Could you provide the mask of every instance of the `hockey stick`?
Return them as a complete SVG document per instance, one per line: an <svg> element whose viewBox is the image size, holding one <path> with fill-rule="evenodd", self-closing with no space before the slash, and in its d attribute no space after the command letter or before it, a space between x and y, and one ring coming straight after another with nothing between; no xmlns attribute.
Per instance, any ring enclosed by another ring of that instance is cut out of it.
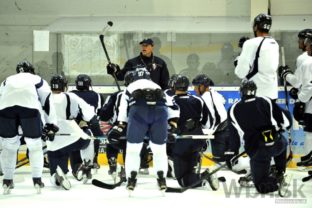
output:
<svg viewBox="0 0 312 208"><path fill-rule="evenodd" d="M99 38L103 49L107 60L110 65L111 63L111 61L106 48L104 40L104 34L105 30L113 25L113 22L112 21L108 21L106 27L104 27L103 31L102 29L102 34L99 35ZM119 92L120 90L121 92L120 86L117 80L117 78L114 72L112 75L117 86Z"/></svg>
<svg viewBox="0 0 312 208"><path fill-rule="evenodd" d="M203 157L219 165L219 166L224 165L222 164L219 162L218 162L212 158L210 157L209 157L201 152L200 154L203 156L201 157ZM240 174L245 174L248 172L245 170L239 171L235 171L231 169L229 169L230 171L236 174L242 175ZM225 179L224 181L222 177L221 179L218 179L222 182L225 182ZM235 160L236 160L239 158L237 157L232 158ZM246 153L245 151L244 153Z"/></svg>
<svg viewBox="0 0 312 208"><path fill-rule="evenodd" d="M228 165L226 164L222 164L222 165L215 169L211 172L208 174L207 178L202 178L199 180L188 186L184 187L177 188L171 187L167 187L166 192L171 193L182 193L188 190L196 187L201 184L202 184L203 180L207 179L208 178L212 175L219 171ZM235 161L237 159L246 153L245 151L241 153L234 157Z"/></svg>
<svg viewBox="0 0 312 208"><path fill-rule="evenodd" d="M293 158L293 154L291 144L292 146L292 141L290 128L287 130L288 134L289 150L289 154L287 158L286 163L288 165L290 163ZM285 102L286 110L289 111L289 104L288 97L287 86L287 82L285 78L283 81L284 86L285 98ZM282 66L283 66L287 65L285 63L285 58L284 47L281 47Z"/></svg>
<svg viewBox="0 0 312 208"><path fill-rule="evenodd" d="M99 180L95 179L93 179L92 182L93 185L98 187L101 188L108 189L110 190L115 189L115 188L120 186L124 181L123 179L119 179L121 180L115 184L108 184Z"/></svg>

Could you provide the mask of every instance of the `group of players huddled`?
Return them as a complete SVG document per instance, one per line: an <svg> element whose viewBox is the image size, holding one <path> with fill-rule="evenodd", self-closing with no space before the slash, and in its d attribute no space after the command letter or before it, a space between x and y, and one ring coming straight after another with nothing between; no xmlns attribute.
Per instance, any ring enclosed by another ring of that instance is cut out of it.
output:
<svg viewBox="0 0 312 208"><path fill-rule="evenodd" d="M183 75L175 74L170 77L166 64L162 59L153 55L153 39L144 39L141 43L141 55L127 61L123 69L116 64L111 63L107 65L107 73L119 80L124 80L125 89L112 94L104 101L102 96L93 90L91 78L85 74L78 75L75 82L77 89L67 93L67 79L61 75L52 76L49 84L39 76L35 74L35 70L31 63L23 61L16 66L17 74L7 77L0 86L0 143L2 147L0 162L0 170L3 174L3 184L4 194L9 194L14 187L13 179L21 137L23 137L29 151L29 158L34 186L39 194L44 185L42 178L44 156L42 140L46 143L52 184L68 191L71 187L68 164L69 157L72 174L77 180L86 182L92 178L92 169L100 168L98 163L99 137L106 136L108 141L106 150L109 167L109 174L116 178L117 172L117 156L119 152L123 153L124 165L119 173L121 180L127 183L126 188L131 191L135 189L139 170L146 157L140 157L141 148L149 146L153 155L153 170L160 190L167 190L166 178L174 177L181 187L200 187L208 183L213 191L219 188L219 178L208 169L202 172L197 168L201 160L202 154L210 143L214 162L219 165L225 162L230 170L249 169L249 175L243 179L251 181L259 193L267 193L279 190L283 184L287 163L287 142L282 133L293 125L289 111L280 108L276 103L278 90L278 75L294 87L289 95L304 107L296 113L296 117L304 127L305 135L305 164L311 164L312 126L312 29L301 30L298 36L300 47L304 52L297 60L297 68L294 73L286 66L279 67L279 47L277 42L268 34L272 24L272 17L266 14L259 14L254 20L253 30L255 38L244 38L240 40L241 54L235 61L235 74L243 80L239 90L241 99L226 110L224 106L225 100L222 95L213 89L214 83L207 74L199 74L192 80ZM243 158L236 158L242 145L247 155L248 164L240 168ZM102 133L99 121L109 122L112 127L108 132ZM207 139L191 139L197 135L207 136ZM195 96L188 91L191 84L194 88ZM274 157L274 169L270 163Z"/></svg>

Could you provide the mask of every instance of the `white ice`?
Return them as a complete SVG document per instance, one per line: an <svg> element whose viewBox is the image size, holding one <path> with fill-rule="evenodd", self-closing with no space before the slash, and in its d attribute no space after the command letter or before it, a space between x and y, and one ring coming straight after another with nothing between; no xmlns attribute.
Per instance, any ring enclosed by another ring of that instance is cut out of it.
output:
<svg viewBox="0 0 312 208"><path fill-rule="evenodd" d="M229 208L237 207L242 208L258 208L280 207L284 208L289 207L303 207L312 208L312 180L304 183L300 181L303 177L307 176L307 172L295 170L288 170L288 174L293 174L293 179L290 185L290 196L283 198L279 197L277 193L269 195L259 195L254 188L239 188L237 181L239 176L227 170L218 172L218 176L225 176L227 180L224 184L220 183L220 187L218 191L213 191L208 188L204 188L188 190L183 193L166 193L164 197L158 190L155 177L151 176L139 175L137 186L130 198L125 187L125 184L113 190L108 190L99 188L92 185L90 180L86 185L76 181L70 174L69 178L72 184L72 188L68 191L52 186L49 179L51 177L46 169L42 180L45 184L41 194L36 194L32 183L29 165L16 170L14 180L15 186L10 195L2 195L2 187L0 195L0 208L14 208L19 206L22 208L34 208L38 207L43 208L67 208L74 207L85 208L98 207L105 208L120 207L124 208L141 207L155 208L174 207L180 208L184 207L193 208L205 207L214 208L216 207ZM107 166L101 166L101 169L93 177L111 184L113 179L107 174ZM167 185L171 187L178 187L177 181L171 179L167 179ZM229 194L230 185L233 190ZM0 177L1 183L3 178ZM236 190L233 189L235 184Z"/></svg>

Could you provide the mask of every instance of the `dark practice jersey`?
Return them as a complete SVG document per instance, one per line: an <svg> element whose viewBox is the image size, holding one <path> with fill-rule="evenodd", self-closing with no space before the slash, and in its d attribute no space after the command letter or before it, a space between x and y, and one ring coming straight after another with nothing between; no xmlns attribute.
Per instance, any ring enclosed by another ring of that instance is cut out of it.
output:
<svg viewBox="0 0 312 208"><path fill-rule="evenodd" d="M114 123L117 122L117 119L119 111L118 109L120 104L120 99L123 92L124 91L119 91L112 94L108 97L107 97L105 102L103 106L100 110L99 112L100 120L104 121L108 121L112 124L116 124Z"/></svg>
<svg viewBox="0 0 312 208"><path fill-rule="evenodd" d="M124 67L121 71L116 73L117 79L120 80L124 80L124 76L127 71L135 70L138 68L145 68L150 72L151 80L157 84L163 89L165 89L168 87L169 75L169 74L166 63L161 59L158 57L152 55L151 57L146 57L141 54L140 55L134 58L127 61Z"/></svg>
<svg viewBox="0 0 312 208"><path fill-rule="evenodd" d="M208 109L208 108L203 100L199 97L188 94L184 94L180 95L175 95L174 98L175 103L179 106L180 110L180 116L178 122L178 128L181 132L183 134L195 134L193 135L203 134L202 129L203 128L207 127L211 127L213 123L213 119L211 114ZM191 118L195 123L195 125L192 130L192 125L188 127L187 121L190 121Z"/></svg>
<svg viewBox="0 0 312 208"><path fill-rule="evenodd" d="M85 91L73 90L72 93L74 93L81 98L90 105L94 107L95 113L98 113L98 111L101 107L103 105L104 101L103 97L98 93L93 91Z"/></svg>
<svg viewBox="0 0 312 208"><path fill-rule="evenodd" d="M240 138L244 139L243 140L245 149L247 153L252 154L259 146L263 140L262 132L266 130L273 129L277 131L287 128L291 126L291 119L289 113L280 108L275 102L268 98L262 97L255 97L250 99L245 100L241 100L235 103L231 107L228 112L228 116L230 123L231 138L230 136L229 139L230 151L238 152L241 143Z"/></svg>

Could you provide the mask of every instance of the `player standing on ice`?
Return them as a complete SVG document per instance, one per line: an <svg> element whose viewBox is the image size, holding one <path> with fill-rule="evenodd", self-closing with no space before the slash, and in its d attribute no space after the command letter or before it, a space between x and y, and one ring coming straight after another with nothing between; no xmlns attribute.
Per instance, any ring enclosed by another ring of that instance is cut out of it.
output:
<svg viewBox="0 0 312 208"><path fill-rule="evenodd" d="M167 101L166 101L162 90L159 85L150 80L150 73L144 68L140 68L135 71L135 75L133 81L126 89L122 95L118 117L118 125L113 127L113 132L110 133L110 136L115 138L120 137L124 129L127 128L127 152L125 165L127 178L128 179L127 188L129 191L133 191L136 185L137 179L137 174L140 164L140 158L139 153L142 147L144 138L147 135L150 139L150 146L152 150L154 159L154 171L157 178L158 185L160 190L164 190L167 188L165 176L168 167L166 150L167 130L168 120L171 125L177 125L170 119L177 118L179 113L177 107L174 110L166 106L174 106Z"/></svg>
<svg viewBox="0 0 312 208"><path fill-rule="evenodd" d="M312 71L312 50L311 46L312 38L312 29L306 29L299 32L298 36L299 40L298 41L299 47L304 52L299 56L298 56L296 64L297 68L294 73L290 70L288 66L279 66L279 76L283 79L289 83L294 87L289 91L289 95L296 100L294 111L293 113L295 118L300 124L304 126L304 155L301 159L301 163L311 158L312 154L312 103L311 99L312 95L311 83L312 79L311 75ZM295 106L298 105L298 108Z"/></svg>
<svg viewBox="0 0 312 208"><path fill-rule="evenodd" d="M237 65L235 69L235 74L240 78L254 81L258 88L257 92L257 96L265 96L275 100L278 98L278 81L277 72L279 60L279 46L277 42L269 35L269 31L272 25L272 19L270 15L264 14L258 14L254 19L253 26L253 30L255 37L245 41L242 48L242 51L238 59Z"/></svg>
<svg viewBox="0 0 312 208"><path fill-rule="evenodd" d="M125 140L119 140L119 138L114 138L114 136L110 136L110 133L114 131L112 127L108 132L108 136L109 142L107 145L106 151L106 155L108 160L109 168L108 174L112 176L115 181L117 175L116 170L117 172L117 157L119 152L123 152L123 161L125 161L126 149L126 145L127 141ZM118 91L108 96L103 106L100 110L99 114L100 118L100 120L105 121L110 121L108 122L114 126L114 125L118 125L117 119L118 117L119 111L120 101L123 91ZM135 73L134 71L130 71L126 73L125 78L124 76L125 81L124 85L127 87L133 80L133 77ZM122 180L126 181L126 179L124 167L122 167L120 175L122 179ZM121 136L126 136L126 132L124 129Z"/></svg>
<svg viewBox="0 0 312 208"><path fill-rule="evenodd" d="M92 90L92 82L91 77L85 74L79 74L76 78L75 82L76 86L76 90L70 91L80 97L82 99L94 108L94 111L97 115L104 102L102 95ZM82 162L80 155L80 151L71 152L70 159L72 170L73 175L77 175L77 171ZM100 140L95 138L94 143L94 150L95 152L93 161L93 168L95 169L99 169L100 167L98 163L98 153L100 142ZM92 126L95 128L91 129L91 130L94 137L99 137L104 135L100 129L99 125L96 126ZM77 124L81 122L82 118L78 117L76 120Z"/></svg>
<svg viewBox="0 0 312 208"><path fill-rule="evenodd" d="M240 92L241 100L232 105L228 112L228 116L230 124L229 151L226 152L229 162L232 157L238 154L241 142L241 139L244 143L244 148L250 159L250 163L252 179L258 192L263 194L276 191L283 186L284 180L284 172L286 165L286 159L283 153L286 149L287 145L286 139L282 136L281 132L285 129L291 127L291 118L289 112L281 109L275 102L268 98L254 96L256 95L257 87L253 81L243 81L240 87ZM275 157L276 174L270 176L270 165L272 157Z"/></svg>
<svg viewBox="0 0 312 208"><path fill-rule="evenodd" d="M85 181L92 178L91 171L94 154L94 147L91 130L95 126L99 125L94 110L94 108L76 95L72 93L66 93L67 87L67 81L62 75L56 75L51 78L51 87L53 94L53 105L55 106L58 122L60 126L60 133L56 135L47 136L47 141L48 157L50 164L51 183L62 187L67 190L71 188L71 185L66 176L68 172L68 161L70 153L74 151L80 151L80 155L83 161L77 173L77 179L81 181L84 177ZM80 116L87 125L85 126L80 126L73 120Z"/></svg>
<svg viewBox="0 0 312 208"><path fill-rule="evenodd" d="M31 63L27 61L21 61L16 68L17 74L10 76L3 81L0 88L0 138L2 141L2 145L1 162L4 176L3 177L3 182L4 194L9 194L11 189L14 187L13 181L13 177L17 159L17 151L20 145L20 136L17 128L21 127L29 153L29 159L32 172L33 183L39 194L41 188L45 187L41 180L43 168L43 152L41 139L43 126L43 120L45 123L44 129L47 131L51 131L54 133L58 131L56 116L54 107L51 101L51 91L47 82L37 75L35 75L35 70Z"/></svg>

